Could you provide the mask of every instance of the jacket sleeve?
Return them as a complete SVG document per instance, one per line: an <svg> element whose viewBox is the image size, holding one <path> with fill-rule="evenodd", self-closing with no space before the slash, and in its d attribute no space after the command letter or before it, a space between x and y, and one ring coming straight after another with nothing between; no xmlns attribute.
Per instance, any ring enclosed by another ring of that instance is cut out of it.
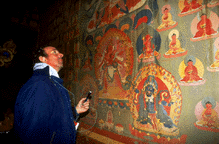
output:
<svg viewBox="0 0 219 144"><path fill-rule="evenodd" d="M55 122L50 120L51 119L55 105L49 86L44 82L40 81L30 86L21 92L18 98L19 98L17 105L17 110L18 108L19 113L16 118L18 118L19 122L20 129L19 136L21 140L22 141L26 143L37 143L41 142L46 143L50 143L53 133L53 129L51 129L51 125L55 124Z"/></svg>
<svg viewBox="0 0 219 144"><path fill-rule="evenodd" d="M80 114L77 113L76 108L77 107L72 107L73 115L76 122L78 121Z"/></svg>

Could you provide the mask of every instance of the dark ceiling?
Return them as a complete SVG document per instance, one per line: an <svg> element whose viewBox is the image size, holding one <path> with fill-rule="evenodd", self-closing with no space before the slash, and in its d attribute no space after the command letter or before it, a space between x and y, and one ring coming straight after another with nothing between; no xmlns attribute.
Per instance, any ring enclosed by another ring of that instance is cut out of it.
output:
<svg viewBox="0 0 219 144"><path fill-rule="evenodd" d="M16 52L11 62L7 62L2 66L0 68L1 83L0 90L0 113L2 112L1 108L4 108L3 111L8 107L13 108L14 102L16 98L18 92L24 83L28 80L32 73L32 53L35 48L36 50L37 44L38 28L40 20L40 16L45 13L48 7L54 4L55 0L43 1L42 0L34 1L25 0L19 1L11 0L13 1L1 1L0 16L1 20L0 27L1 33L0 45L0 49L2 48L4 43L11 39L12 39L16 46Z"/></svg>

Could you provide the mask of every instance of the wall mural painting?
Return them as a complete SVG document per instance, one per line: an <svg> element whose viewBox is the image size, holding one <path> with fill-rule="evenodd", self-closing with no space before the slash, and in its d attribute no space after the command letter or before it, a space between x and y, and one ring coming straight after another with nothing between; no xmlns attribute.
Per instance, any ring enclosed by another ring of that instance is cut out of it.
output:
<svg viewBox="0 0 219 144"><path fill-rule="evenodd" d="M104 129L104 128L110 131L114 131L118 133L119 134L123 134L124 130L124 126L121 124L120 123L116 124L114 122L113 117L113 113L111 109L107 112L106 121L105 121L102 119L99 120L98 123L100 129Z"/></svg>
<svg viewBox="0 0 219 144"><path fill-rule="evenodd" d="M109 29L113 28L118 29L117 24L110 24L105 28L103 28L104 33L106 33ZM118 24L118 21L117 22Z"/></svg>
<svg viewBox="0 0 219 144"><path fill-rule="evenodd" d="M131 32L133 23L133 20L131 18L127 17L125 18L123 20L122 19L120 23L119 21L119 25L118 28L122 31L127 34Z"/></svg>
<svg viewBox="0 0 219 144"><path fill-rule="evenodd" d="M95 74L98 81L99 92L99 96L103 98L118 99L126 99L127 93L126 89L127 90L128 90L131 84L131 78L133 67L133 47L129 38L124 32L118 29L112 28L105 33L103 37L100 41L97 47L97 52L94 59Z"/></svg>
<svg viewBox="0 0 219 144"><path fill-rule="evenodd" d="M151 22L152 18L152 13L149 9L145 9L136 14L136 15L134 18L134 22L133 29L137 29L136 30L141 28L140 25L142 26L144 22L147 25L144 25L144 29L143 29L141 34L138 36L136 44L137 54L138 52L138 57L137 59L141 66L141 63L150 62L155 60L155 58L158 59L161 57L161 54L158 52L160 48L161 41L160 34L150 26L149 26Z"/></svg>
<svg viewBox="0 0 219 144"><path fill-rule="evenodd" d="M90 50L92 50L92 48L94 44L94 39L92 35L88 35L85 40L85 46Z"/></svg>
<svg viewBox="0 0 219 144"><path fill-rule="evenodd" d="M155 60L156 57L157 61L159 58L160 60L161 54L159 53L161 41L160 34L155 30L149 26L146 26L146 27L138 37L136 44L137 54L138 52L138 57L137 59L139 63L151 62Z"/></svg>
<svg viewBox="0 0 219 144"><path fill-rule="evenodd" d="M185 49L181 47L181 43L179 39L178 40L179 36L179 31L175 29L173 31L172 29L168 36L170 41L168 46L169 48L169 49L164 55L165 58L170 58L183 56L187 54L187 50L185 50Z"/></svg>
<svg viewBox="0 0 219 144"><path fill-rule="evenodd" d="M80 68L81 64L81 60L80 59L79 54L78 54L73 57L75 57L74 60L74 81L77 82L78 82Z"/></svg>
<svg viewBox="0 0 219 144"><path fill-rule="evenodd" d="M74 52L72 55L73 67L74 67L73 71L74 75L73 81L78 82L79 71L81 66L81 61L79 55L80 49L79 51L80 45L79 41L72 41L72 44L71 42ZM67 61L68 60L64 61L67 62Z"/></svg>
<svg viewBox="0 0 219 144"><path fill-rule="evenodd" d="M94 36L94 45L97 46L103 36L103 31L101 30L96 30ZM95 48L96 50L96 47Z"/></svg>
<svg viewBox="0 0 219 144"><path fill-rule="evenodd" d="M157 4L158 0L148 0L148 6L152 13L152 15L154 19L153 19L154 21L155 17L157 17L159 11L158 2ZM147 6L146 5L146 7L147 7Z"/></svg>
<svg viewBox="0 0 219 144"><path fill-rule="evenodd" d="M98 121L98 125L100 129L107 129L111 131L113 130L119 134L122 134L124 131L124 126L122 124L118 123L114 123L113 118L112 110L111 108L119 109L120 110L124 109L125 110L130 110L130 105L128 101L129 100L125 100L109 99L99 98L99 104L102 108L102 106L105 107L109 108L109 112L108 110L106 118L102 119L99 119ZM119 114L120 116L120 112L119 110Z"/></svg>
<svg viewBox="0 0 219 144"><path fill-rule="evenodd" d="M79 46L80 48L80 44L79 41L75 41L77 42L73 42L74 54L78 54L80 51Z"/></svg>
<svg viewBox="0 0 219 144"><path fill-rule="evenodd" d="M197 104L195 108L195 114L197 119L199 119L193 124L199 129L214 132L219 132L219 105L217 101L212 97L205 97L204 99L197 103Z"/></svg>
<svg viewBox="0 0 219 144"><path fill-rule="evenodd" d="M218 8L219 4L219 0L185 0L171 1L165 0L161 1L155 0L88 0L78 2L81 4L80 11L76 11L73 6L69 12L70 7L64 2L65 8L56 14L64 20L54 19L48 19L50 29L47 31L53 38L48 38L43 33L41 37L49 40L50 45L63 45L64 61L66 68L64 73L66 73L65 80L67 87L70 91L74 91L76 100L72 97L72 105L77 102L81 98L87 96L89 90L92 90L91 108L89 112L86 116L81 118L81 128L86 129L94 129L82 138L98 140L103 139L107 142L107 140L117 138L118 143L129 143L123 139L130 139L134 143L190 143L196 140L202 141L206 138L199 135L192 135L193 130L196 129L204 133L214 139L208 141L218 140L211 132L219 132L219 105L218 100L211 97L206 97L206 92L211 91L216 94L215 89L208 85L216 75L219 70L219 32L218 34L219 21ZM186 94L190 93L185 86L197 86L197 93L202 86L198 85L204 85L210 89L197 97L202 97L197 101L190 101L189 104L196 105L193 116L197 118L192 121L185 121L181 123L180 118L182 112L187 116L191 117L190 113L185 112L191 109L182 106L182 93ZM164 63L171 61L172 57L179 65L178 70L179 76L176 80L172 73L166 71L175 67ZM191 47L191 52L199 48L201 52L194 56L189 53L189 49L185 47ZM207 65L209 83L206 83L205 70L205 65ZM188 126L193 126L187 132L187 128L183 127L184 124ZM158 65L159 61L166 66L164 67ZM61 27L53 32L53 27ZM204 62L202 55L208 56ZM179 86L184 86L182 92ZM164 62L161 58L162 54L164 58ZM196 43L196 47L192 46Z"/></svg>
<svg viewBox="0 0 219 144"><path fill-rule="evenodd" d="M16 48L17 47L15 43L12 41L14 40L10 40L8 41L3 44L3 47L0 47L0 67L5 66L9 64L10 64L10 63L13 59L15 54L17 53Z"/></svg>
<svg viewBox="0 0 219 144"><path fill-rule="evenodd" d="M83 58L81 62L82 68L80 69L84 72L88 72L93 70L92 64L93 60L92 53L90 50L88 50L83 54Z"/></svg>
<svg viewBox="0 0 219 144"><path fill-rule="evenodd" d="M215 40L214 45L214 49L216 50L215 53L215 58L213 64L210 65L210 67L207 67L207 70L213 72L218 72L219 70L219 37Z"/></svg>
<svg viewBox="0 0 219 144"><path fill-rule="evenodd" d="M68 74L64 76L66 76L66 79L64 80L68 81L72 81L74 77L74 71L71 69L69 69L66 73Z"/></svg>
<svg viewBox="0 0 219 144"><path fill-rule="evenodd" d="M82 57L81 62L81 70L84 72L88 72L93 70L92 64L93 60L93 56L92 51L94 51L94 44L93 37L92 35L88 35L85 40L85 44L86 48L82 51L81 52Z"/></svg>
<svg viewBox="0 0 219 144"><path fill-rule="evenodd" d="M204 67L202 63L199 59L194 57L195 56L190 55L186 57L185 57L184 61L181 62L179 66L179 74L181 78L179 85L188 86L201 85L205 83L206 81L207 80L203 78L204 71Z"/></svg>
<svg viewBox="0 0 219 144"><path fill-rule="evenodd" d="M204 7L205 9L205 5L202 5L203 0L179 0L179 1L178 5L181 11L182 12L177 15L181 17L188 15L201 11Z"/></svg>
<svg viewBox="0 0 219 144"><path fill-rule="evenodd" d="M209 7L214 7L219 5L219 1L217 0L212 0L206 5Z"/></svg>
<svg viewBox="0 0 219 144"><path fill-rule="evenodd" d="M113 130L115 126L114 123L112 110L110 109L107 113L105 121L102 119L99 120L98 123L100 129L106 128L107 129L111 131Z"/></svg>
<svg viewBox="0 0 219 144"><path fill-rule="evenodd" d="M219 23L219 19L217 14L211 11L209 14L205 13L200 13L202 12L197 13L197 15L193 20L191 24L191 31L193 35L193 36L190 40L194 42L208 39L217 37L219 36L218 29ZM205 9L204 11L206 11Z"/></svg>
<svg viewBox="0 0 219 144"><path fill-rule="evenodd" d="M87 74L81 78L80 83L77 87L77 94L75 98L76 98L76 104L82 98L87 96L89 91L92 91L91 97L92 95L92 97L90 101L90 109L89 114L79 120L82 121L86 123L87 124L93 125L96 121L96 117L97 117L96 113L98 105L98 101L99 97L98 87L95 80L94 79L91 75ZM71 100L74 101L74 100L75 99Z"/></svg>
<svg viewBox="0 0 219 144"><path fill-rule="evenodd" d="M111 130L109 131L113 130L114 126L113 115L112 110L109 110L107 113L107 115L105 123L105 127L109 130Z"/></svg>
<svg viewBox="0 0 219 144"><path fill-rule="evenodd" d="M161 23L157 29L158 32L165 31L169 29L171 29L177 26L178 24L178 22L174 21L172 18L172 14L170 13L171 9L171 7L168 3L168 5L164 5L161 10L163 15L162 14Z"/></svg>
<svg viewBox="0 0 219 144"><path fill-rule="evenodd" d="M98 28L102 27L113 22L117 19L118 19L125 15L134 11L142 6L147 1L145 0L116 0L112 1L108 0L99 0L97 1L93 0L93 1L86 3L85 10L87 10L87 15L91 17L91 19L88 23L87 30L89 32L91 32Z"/></svg>
<svg viewBox="0 0 219 144"><path fill-rule="evenodd" d="M135 15L133 15L134 17L134 22L133 29L138 29L138 28L141 24L146 23L148 25L151 23L152 19L152 13L149 9L146 9L142 10Z"/></svg>
<svg viewBox="0 0 219 144"><path fill-rule="evenodd" d="M119 123L115 125L115 130L119 135L120 133L120 135L124 133L124 126L121 124Z"/></svg>
<svg viewBox="0 0 219 144"><path fill-rule="evenodd" d="M173 141L177 140L179 142L178 136L179 134L178 124L181 113L182 99L181 90L177 82L171 73L170 73L160 66L154 64L150 64L150 65L143 67L137 74L132 82L133 86L130 90L130 96L129 101L130 105L130 110L132 114L133 120L133 124L129 125L131 133L136 136L151 141L151 136L153 142L159 142L158 138L162 135L162 139L170 141L173 137ZM157 136L157 138L154 138L154 132Z"/></svg>

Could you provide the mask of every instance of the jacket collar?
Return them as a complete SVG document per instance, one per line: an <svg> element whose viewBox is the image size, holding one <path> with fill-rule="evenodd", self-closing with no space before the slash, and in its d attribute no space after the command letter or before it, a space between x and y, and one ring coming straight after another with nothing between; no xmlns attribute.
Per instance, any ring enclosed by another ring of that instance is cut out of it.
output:
<svg viewBox="0 0 219 144"><path fill-rule="evenodd" d="M48 71L48 75L50 76L54 76L59 78L58 72L52 67L49 65L45 63L36 63L33 68L34 72L36 70L41 70L47 67L49 67Z"/></svg>
<svg viewBox="0 0 219 144"><path fill-rule="evenodd" d="M46 66L46 67L42 69L38 69L34 70L33 75L34 76L39 76L48 77L54 81L59 83L62 84L63 84L63 80L60 78L53 75L50 76L49 71L50 71L50 67L48 66Z"/></svg>

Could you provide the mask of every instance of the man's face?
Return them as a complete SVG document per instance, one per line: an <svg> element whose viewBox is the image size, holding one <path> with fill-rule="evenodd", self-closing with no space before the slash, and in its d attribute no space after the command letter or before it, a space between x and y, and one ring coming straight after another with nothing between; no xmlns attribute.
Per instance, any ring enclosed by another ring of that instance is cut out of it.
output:
<svg viewBox="0 0 219 144"><path fill-rule="evenodd" d="M58 51L55 47L45 47L44 49L45 53L49 56L45 57L45 62L43 63L46 63L51 66L58 72L63 66L63 59L62 61L63 54Z"/></svg>

